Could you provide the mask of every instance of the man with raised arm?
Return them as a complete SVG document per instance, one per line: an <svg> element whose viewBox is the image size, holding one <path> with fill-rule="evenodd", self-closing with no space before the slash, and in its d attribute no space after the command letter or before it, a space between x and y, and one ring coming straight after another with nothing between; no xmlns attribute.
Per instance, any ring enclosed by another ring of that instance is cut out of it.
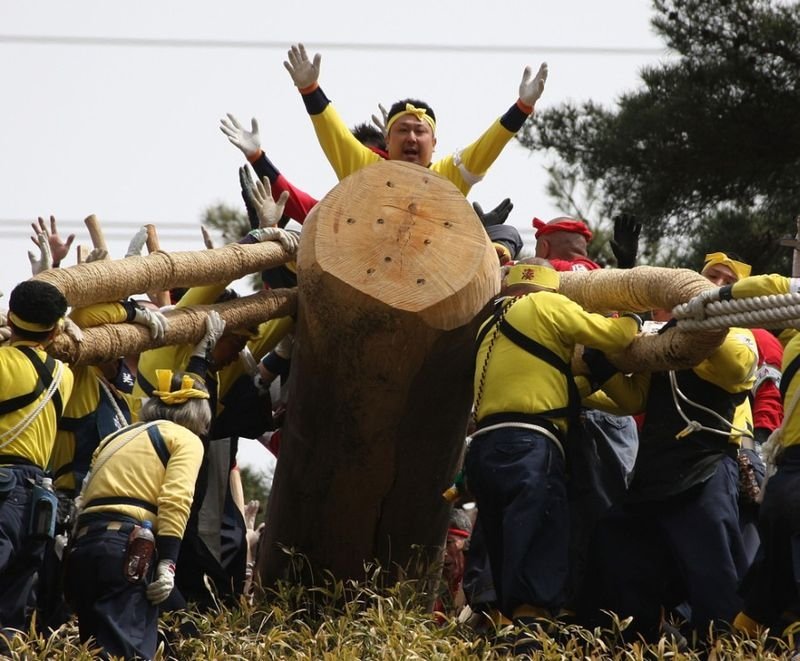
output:
<svg viewBox="0 0 800 661"><path fill-rule="evenodd" d="M547 64L543 62L535 76L529 66L524 68L517 101L472 144L436 162L431 162L435 144L436 116L429 104L413 99L404 99L392 105L386 116L386 132L388 159L410 162L429 168L453 182L463 194L467 195L474 184L480 181L506 145L532 113L536 102L543 92L548 72ZM293 45L284 64L301 94L324 152L340 180L361 168L381 160L381 156L359 142L352 134L318 84L321 56L317 53L311 61L303 44Z"/></svg>

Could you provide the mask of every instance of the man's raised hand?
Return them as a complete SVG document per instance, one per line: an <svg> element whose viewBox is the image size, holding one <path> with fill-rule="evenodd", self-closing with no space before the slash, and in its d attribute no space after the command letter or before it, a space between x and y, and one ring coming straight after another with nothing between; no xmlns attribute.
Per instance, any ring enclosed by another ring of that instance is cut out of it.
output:
<svg viewBox="0 0 800 661"><path fill-rule="evenodd" d="M289 73L296 87L301 90L311 87L318 82L320 71L321 55L318 53L314 55L313 61L309 60L305 47L301 42L300 44L293 45L287 54L288 60L284 62L284 66Z"/></svg>
<svg viewBox="0 0 800 661"><path fill-rule="evenodd" d="M519 97L522 102L529 106L533 107L543 93L548 74L548 67L547 63L542 63L536 75L532 77L532 70L530 66L525 67L519 89Z"/></svg>
<svg viewBox="0 0 800 661"><path fill-rule="evenodd" d="M246 158L250 159L256 157L261 150L261 142L258 123L255 117L251 119L251 127L250 131L246 130L231 113L226 113L227 119L220 119L220 130L227 136L229 141L235 146L242 151Z"/></svg>

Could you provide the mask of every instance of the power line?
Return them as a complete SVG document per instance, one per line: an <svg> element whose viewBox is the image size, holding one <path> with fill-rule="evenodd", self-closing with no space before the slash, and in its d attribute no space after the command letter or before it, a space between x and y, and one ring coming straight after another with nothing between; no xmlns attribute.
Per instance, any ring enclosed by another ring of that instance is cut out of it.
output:
<svg viewBox="0 0 800 661"><path fill-rule="evenodd" d="M526 53L537 53L624 56L656 56L669 54L665 49L657 48L584 46L520 45L441 44L328 42L313 42L314 49L330 51L337 50L399 52L435 52L493 54ZM107 47L206 49L275 49L286 50L291 44L286 42L243 40L118 37L67 36L57 35L14 35L0 34L0 43L38 46L49 45Z"/></svg>

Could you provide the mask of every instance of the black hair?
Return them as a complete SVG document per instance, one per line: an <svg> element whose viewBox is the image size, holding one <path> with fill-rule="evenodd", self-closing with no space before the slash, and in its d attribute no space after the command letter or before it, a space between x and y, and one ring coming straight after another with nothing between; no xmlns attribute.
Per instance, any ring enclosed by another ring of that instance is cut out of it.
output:
<svg viewBox="0 0 800 661"><path fill-rule="evenodd" d="M67 300L61 291L48 282L36 280L29 280L19 283L12 291L9 298L9 310L23 321L44 326L52 329L66 313L68 306ZM34 340L40 340L46 338L51 331L35 332L23 330L11 322L16 333L22 337Z"/></svg>
<svg viewBox="0 0 800 661"><path fill-rule="evenodd" d="M230 288L226 288L226 289L222 291L216 299L214 303L221 303L229 301L238 299L239 295L236 291Z"/></svg>
<svg viewBox="0 0 800 661"><path fill-rule="evenodd" d="M354 126L351 130L354 137L362 144L369 147L375 147L384 151L387 149L384 135L378 128L368 123L361 123Z"/></svg>
<svg viewBox="0 0 800 661"><path fill-rule="evenodd" d="M426 114L436 121L436 117L434 111L426 102L416 99L412 99L403 99L394 103L389 110L387 117L387 123L395 116L406 112L406 105L410 104L417 108L426 110Z"/></svg>

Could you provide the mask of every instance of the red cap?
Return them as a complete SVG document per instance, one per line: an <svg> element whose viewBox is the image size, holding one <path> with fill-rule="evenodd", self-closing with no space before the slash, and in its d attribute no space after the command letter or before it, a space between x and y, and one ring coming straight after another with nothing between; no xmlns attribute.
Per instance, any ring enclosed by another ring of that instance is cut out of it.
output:
<svg viewBox="0 0 800 661"><path fill-rule="evenodd" d="M584 236L588 242L592 237L592 233L585 224L581 221L564 218L553 222L547 223L535 217L533 219L533 227L537 229L535 236L536 239L547 234L560 231L578 233Z"/></svg>

